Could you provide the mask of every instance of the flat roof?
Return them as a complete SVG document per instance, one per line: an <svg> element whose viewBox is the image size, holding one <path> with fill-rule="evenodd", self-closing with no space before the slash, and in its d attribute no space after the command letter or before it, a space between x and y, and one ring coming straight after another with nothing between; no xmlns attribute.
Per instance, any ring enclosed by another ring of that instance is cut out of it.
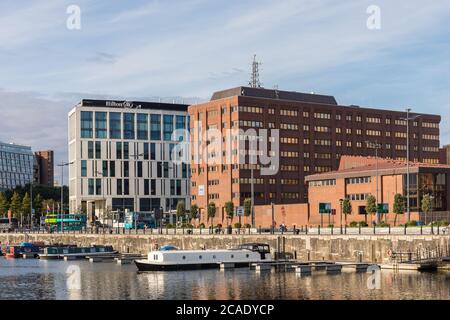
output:
<svg viewBox="0 0 450 320"><path fill-rule="evenodd" d="M304 93L292 91L289 91L274 89L256 88L241 86L232 88L220 91L214 92L211 98L211 101L217 100L234 96L240 96L262 98L275 99L296 101L318 103L324 104L337 105L337 102L333 96L309 93Z"/></svg>
<svg viewBox="0 0 450 320"><path fill-rule="evenodd" d="M133 101L121 100L109 100L87 99L82 99L80 103L76 106L87 107L103 107L108 108L131 109L159 110L180 111L187 112L188 108L188 105L184 104L169 103L155 102Z"/></svg>

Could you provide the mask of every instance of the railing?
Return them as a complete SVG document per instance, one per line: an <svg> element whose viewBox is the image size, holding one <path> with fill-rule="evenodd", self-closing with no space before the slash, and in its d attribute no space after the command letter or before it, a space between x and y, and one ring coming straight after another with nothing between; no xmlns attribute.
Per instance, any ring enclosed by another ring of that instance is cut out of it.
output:
<svg viewBox="0 0 450 320"><path fill-rule="evenodd" d="M152 235L150 234L169 235L243 235L267 234L282 235L433 235L448 236L450 233L450 228L446 227L433 227L429 226L409 227L404 226L402 227L350 227L346 226L340 227L325 227L327 228L302 226L292 228L280 229L264 228L260 227L256 228L229 228L225 227L219 228L171 228L165 227L150 229L132 229L103 227L87 227L80 230L49 231L43 229L35 230L31 230L24 228L18 228L10 233L24 233L37 234L41 233L64 234L110 234L114 235L125 234Z"/></svg>

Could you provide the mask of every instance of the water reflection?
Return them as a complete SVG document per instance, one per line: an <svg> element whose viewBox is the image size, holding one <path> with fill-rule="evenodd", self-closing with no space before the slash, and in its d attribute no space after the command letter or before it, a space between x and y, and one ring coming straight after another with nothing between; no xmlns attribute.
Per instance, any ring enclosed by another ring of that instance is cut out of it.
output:
<svg viewBox="0 0 450 320"><path fill-rule="evenodd" d="M367 281L369 274L363 273L345 272L341 274L328 275L324 273L318 273L308 276L300 276L294 273L276 273L266 272L258 273L244 269L228 270L224 272L216 270L138 273L134 265L116 265L112 263L91 263L84 261L67 262L57 261L25 260L20 259L12 260L0 259L0 299L85 299L89 300L104 299L263 299L341 299L345 300L356 299L450 299L450 273L430 273L381 271L381 288L377 290L368 290ZM79 285L72 288L68 284L67 269L70 265L80 269Z"/></svg>

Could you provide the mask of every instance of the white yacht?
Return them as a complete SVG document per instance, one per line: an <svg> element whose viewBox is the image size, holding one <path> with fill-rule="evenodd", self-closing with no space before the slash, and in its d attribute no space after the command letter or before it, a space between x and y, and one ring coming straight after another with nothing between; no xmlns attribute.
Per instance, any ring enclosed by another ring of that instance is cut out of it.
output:
<svg viewBox="0 0 450 320"><path fill-rule="evenodd" d="M222 263L232 264L236 267L248 267L251 263L270 261L271 259L269 245L257 243L249 243L241 245L234 249L216 250L167 250L149 251L147 259L135 260L135 263L139 271L154 271L185 270L215 268L219 268Z"/></svg>

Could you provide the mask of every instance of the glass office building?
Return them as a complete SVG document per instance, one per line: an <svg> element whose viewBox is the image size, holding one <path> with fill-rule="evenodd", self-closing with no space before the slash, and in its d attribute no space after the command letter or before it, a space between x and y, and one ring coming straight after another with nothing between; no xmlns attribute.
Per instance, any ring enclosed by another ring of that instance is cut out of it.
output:
<svg viewBox="0 0 450 320"><path fill-rule="evenodd" d="M31 147L7 143L0 142L0 191L12 189L19 185L24 185L31 182L33 178L33 164L34 158Z"/></svg>
<svg viewBox="0 0 450 320"><path fill-rule="evenodd" d="M163 212L175 210L178 201L184 201L188 209L190 204L189 163L173 163L172 151L182 138L173 136L174 131L180 129L189 130L189 117L187 113L187 105L166 103L95 100L84 99L69 114L69 162L72 163L69 168L70 210L87 212L91 217L96 216L101 220L111 211L118 212L130 211L151 212L161 208Z"/></svg>

